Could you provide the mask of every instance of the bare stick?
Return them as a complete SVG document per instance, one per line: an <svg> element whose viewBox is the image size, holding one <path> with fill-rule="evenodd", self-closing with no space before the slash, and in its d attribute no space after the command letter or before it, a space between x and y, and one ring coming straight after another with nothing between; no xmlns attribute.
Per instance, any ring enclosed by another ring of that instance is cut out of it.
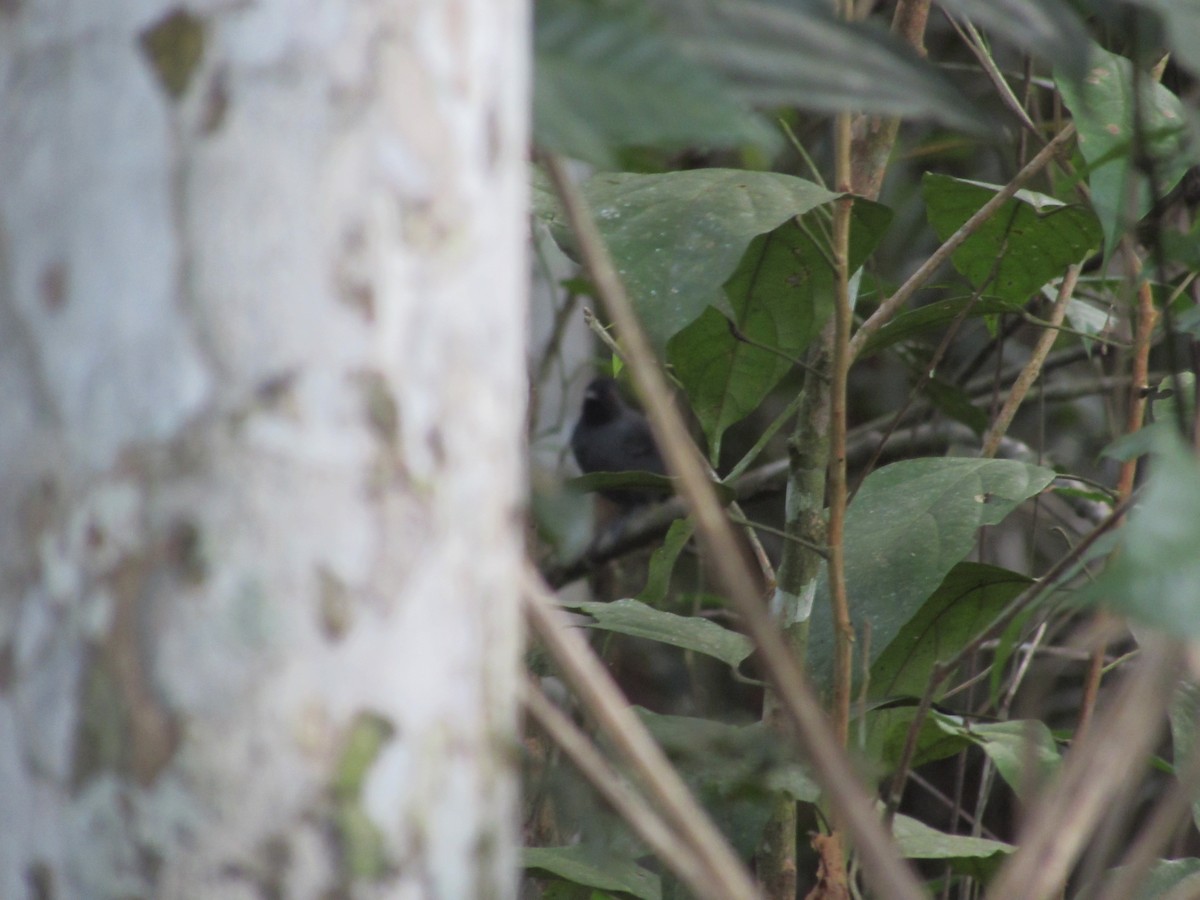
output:
<svg viewBox="0 0 1200 900"><path fill-rule="evenodd" d="M1001 441L1017 411L1040 374L1044 363L1058 336L1057 327L1061 322L1071 299L1081 268L1080 264L1069 266L1061 282L1049 324L1040 337L1029 360L1011 389L1002 408L984 436L981 456L985 458L994 457Z"/></svg>

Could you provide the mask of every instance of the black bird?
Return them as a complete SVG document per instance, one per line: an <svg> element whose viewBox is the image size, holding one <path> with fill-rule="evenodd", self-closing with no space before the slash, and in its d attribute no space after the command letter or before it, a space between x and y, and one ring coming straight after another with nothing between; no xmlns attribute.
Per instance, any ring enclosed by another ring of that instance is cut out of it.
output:
<svg viewBox="0 0 1200 900"><path fill-rule="evenodd" d="M647 472L666 476L666 469L645 417L625 402L614 379L599 376L589 384L585 393L580 417L571 435L571 449L583 473L604 472ZM622 506L634 506L662 498L663 492L650 489L601 490L603 496Z"/></svg>

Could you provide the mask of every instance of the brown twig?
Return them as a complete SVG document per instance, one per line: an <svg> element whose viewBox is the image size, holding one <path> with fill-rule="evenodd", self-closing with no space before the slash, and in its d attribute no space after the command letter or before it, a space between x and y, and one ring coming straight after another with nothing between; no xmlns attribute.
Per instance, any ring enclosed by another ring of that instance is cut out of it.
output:
<svg viewBox="0 0 1200 900"><path fill-rule="evenodd" d="M983 438L981 456L985 458L994 458L1000 442L1021 404L1041 373L1043 365L1058 336L1056 329L1061 322L1071 299L1082 265L1076 264L1069 267L1060 284L1058 293L1048 326L1040 337L1029 360L1009 392L1005 402Z"/></svg>

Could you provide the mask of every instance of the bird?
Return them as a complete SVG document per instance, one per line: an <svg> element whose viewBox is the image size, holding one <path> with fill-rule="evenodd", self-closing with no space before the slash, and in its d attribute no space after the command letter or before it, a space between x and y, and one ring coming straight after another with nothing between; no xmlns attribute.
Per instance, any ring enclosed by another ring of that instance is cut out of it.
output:
<svg viewBox="0 0 1200 900"><path fill-rule="evenodd" d="M597 472L646 472L666 476L666 469L645 416L625 402L614 378L602 376L594 379L585 390L580 416L571 434L571 448L580 469L586 474ZM634 507L662 498L663 492L649 488L602 489L601 494L621 507Z"/></svg>

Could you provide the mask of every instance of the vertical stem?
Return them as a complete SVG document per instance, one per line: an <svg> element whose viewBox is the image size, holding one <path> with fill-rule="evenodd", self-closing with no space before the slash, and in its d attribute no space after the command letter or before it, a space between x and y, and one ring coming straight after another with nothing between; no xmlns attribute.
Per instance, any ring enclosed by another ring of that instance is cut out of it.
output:
<svg viewBox="0 0 1200 900"><path fill-rule="evenodd" d="M835 630L835 663L832 717L835 734L844 747L848 743L852 679L852 646L854 638L845 581L843 537L847 498L846 455L847 381L850 358L849 347L852 311L849 289L849 240L853 198L850 194L850 168L851 126L849 113L841 113L836 118L835 147L836 185L845 195L835 203L833 226L833 255L836 268L836 289L830 397L831 453L829 476L829 527L828 531L830 592Z"/></svg>
<svg viewBox="0 0 1200 900"><path fill-rule="evenodd" d="M831 449L831 374L838 327L836 320L827 326L809 353L810 375L806 380L795 428L788 444L789 474L786 491L785 531L813 545L826 544L827 523L823 515ZM821 557L799 542L785 540L772 607L796 660L803 665L808 635L810 613L822 562ZM840 190L851 190L872 200L878 196L899 128L899 119L857 115L852 126L856 136L847 155L851 166L848 180L840 167L836 179ZM781 797L765 832L758 859L758 872L766 897L792 900L796 895L796 862L797 822L795 802ZM931 0L899 0L891 30L924 56L923 38ZM769 688L765 695L763 720L777 728L787 724L777 696ZM842 458L843 496L845 489L844 418L842 414ZM844 745L848 728L842 727L839 737ZM843 379L842 408L846 403ZM840 365L844 374L849 360ZM848 312L848 303L838 308Z"/></svg>

